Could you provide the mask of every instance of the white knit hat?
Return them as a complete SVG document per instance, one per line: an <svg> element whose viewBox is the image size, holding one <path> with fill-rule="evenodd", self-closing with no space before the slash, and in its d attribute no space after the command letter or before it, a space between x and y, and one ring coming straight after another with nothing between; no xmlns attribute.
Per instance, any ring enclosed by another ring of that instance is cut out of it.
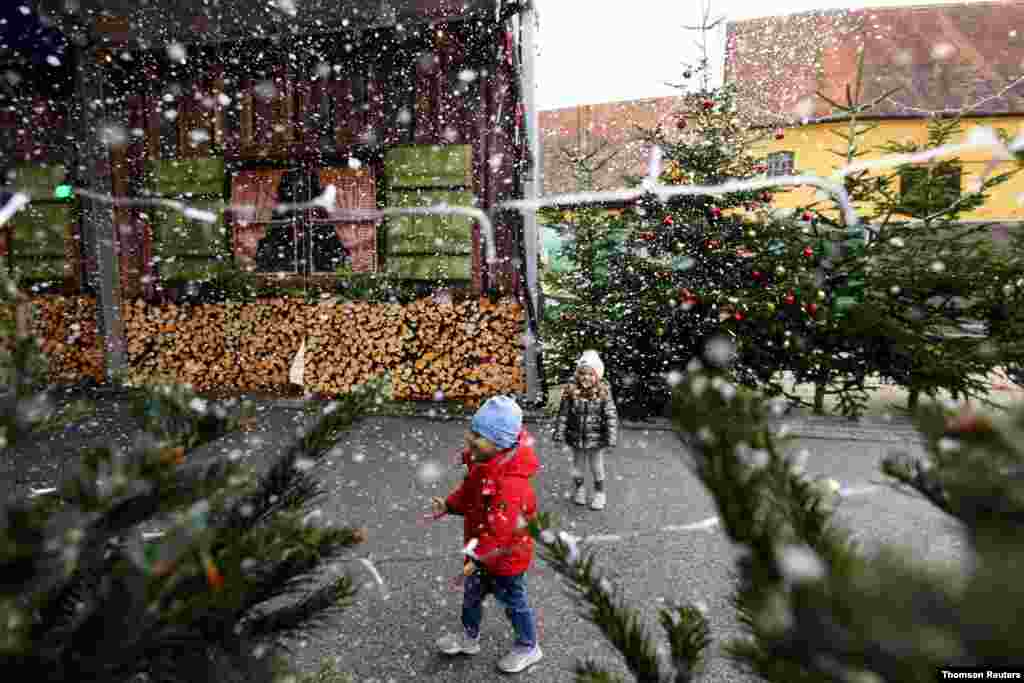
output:
<svg viewBox="0 0 1024 683"><path fill-rule="evenodd" d="M599 379L602 379L604 374L604 365L597 351L595 350L586 350L581 355L577 362L577 367L585 366L596 370Z"/></svg>

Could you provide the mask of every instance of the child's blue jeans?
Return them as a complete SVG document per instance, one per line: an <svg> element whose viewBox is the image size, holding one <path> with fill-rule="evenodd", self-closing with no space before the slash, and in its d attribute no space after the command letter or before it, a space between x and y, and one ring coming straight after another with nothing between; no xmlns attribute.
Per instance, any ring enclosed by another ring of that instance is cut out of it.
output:
<svg viewBox="0 0 1024 683"><path fill-rule="evenodd" d="M462 612L462 622L467 635L472 638L478 637L483 612L482 605L484 598L489 594L493 594L496 600L504 606L506 614L512 625L516 636L516 645L531 649L537 642L534 612L528 605L525 573L512 576L493 576L479 569L476 573L466 578L464 586L464 600Z"/></svg>

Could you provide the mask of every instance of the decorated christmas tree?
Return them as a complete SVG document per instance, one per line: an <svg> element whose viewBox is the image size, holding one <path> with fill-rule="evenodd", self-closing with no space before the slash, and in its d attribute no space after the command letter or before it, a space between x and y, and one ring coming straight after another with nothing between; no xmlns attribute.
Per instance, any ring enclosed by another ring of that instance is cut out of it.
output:
<svg viewBox="0 0 1024 683"><path fill-rule="evenodd" d="M588 348L595 336L600 337L605 329L601 314L604 296L611 286L609 265L611 256L622 249L625 229L619 217L619 212L588 204L567 208L545 207L538 213L546 225L554 226L563 240L558 255L567 265L559 270L545 270L542 276L551 300L545 318L545 366L548 371L548 382L564 382L574 370L573 363L583 349ZM620 149L603 139L574 143L560 146L559 161L571 170L578 191L596 190L595 175L618 155Z"/></svg>
<svg viewBox="0 0 1024 683"><path fill-rule="evenodd" d="M770 192L760 190L713 195L701 194L677 195L662 201L652 191L630 207L613 212L594 206L575 207L564 215L570 218L576 236L568 255L575 267L573 272L551 278L558 287L578 295L558 309L559 316L546 334L554 347L563 349L566 362L580 349L590 347L601 351L617 402L624 416L644 417L665 412L672 382L725 317L744 317L728 299L752 277L751 246L756 237L741 214L772 200ZM733 86L711 87L708 77L707 57L685 72L673 126L637 131L661 159L656 182L665 186L715 185L752 176L760 170L752 151L759 132L750 130L735 108ZM653 179L630 179L638 186Z"/></svg>
<svg viewBox="0 0 1024 683"><path fill-rule="evenodd" d="M129 449L112 444L78 451L74 473L38 496L5 501L0 536L0 664L21 679L57 681L273 681L281 672L284 637L299 635L342 606L355 593L349 576L323 576L322 568L366 537L363 530L322 522L311 506L322 494L316 467L340 435L384 388L371 386L324 407L301 430L293 443L260 473L250 468L240 450L223 457L201 447L253 421L252 407L246 403L205 401L183 386L163 386L137 391L131 408L141 430ZM1 434L5 458L55 413L54 396L46 386L19 384L9 397ZM26 376L38 352L27 335L17 334L8 370L16 377Z"/></svg>
<svg viewBox="0 0 1024 683"><path fill-rule="evenodd" d="M942 389L956 396L982 396L988 389L988 373L1015 353L1015 344L985 338L999 317L1002 341L1009 342L1015 329L1006 301L1016 293L1016 280L1024 275L1011 250L992 247L991 225L962 223L963 215L983 205L991 189L1006 181L1017 169L987 175L961 194L960 163L953 155L939 156L938 150L964 141L962 125L957 118L932 118L925 143L892 143L878 150L865 149L864 137L876 126L859 120L878 101L859 103L860 80L849 91L846 105L829 101L848 121L836 131L846 147L837 151L837 172L829 179L846 189L851 211L844 211L834 195L822 192L815 202L780 217L779 212L762 212L758 245L752 249L757 285L734 295L740 315L726 324L737 340L740 365L760 367L761 388L800 403L806 402L784 379L815 386L814 411L824 412L826 395L836 395L842 413L855 416L865 408L869 380L887 379L909 388L912 409L921 394L936 396ZM869 152L929 159L878 170L840 170L856 164ZM971 139L1000 135L1006 143L1005 133L975 129Z"/></svg>

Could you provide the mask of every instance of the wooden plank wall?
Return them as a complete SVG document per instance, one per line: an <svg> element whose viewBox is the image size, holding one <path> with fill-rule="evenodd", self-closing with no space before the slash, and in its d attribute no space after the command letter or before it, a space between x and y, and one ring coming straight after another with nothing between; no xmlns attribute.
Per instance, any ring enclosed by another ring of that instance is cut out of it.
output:
<svg viewBox="0 0 1024 683"><path fill-rule="evenodd" d="M399 49L374 51L370 40L362 48L374 59L356 73L346 59L341 36L327 40L325 52L334 51L338 68L328 79L318 78L310 56L305 64L292 65L288 46L262 50L257 44L189 50L188 67L168 65L163 50L137 55L129 69L113 60L123 73L112 77L123 96L118 108L129 141L111 152L114 191L118 195L139 196L146 190L145 167L148 160L222 155L233 172L243 165L298 165L312 171L343 167L350 155L363 157L375 191L384 187L382 149L397 144L471 144L473 148L473 191L485 209L519 192L516 167L522 156L517 88L510 35L503 26L492 26L484 36L476 21L471 24L437 24L402 43ZM127 297L152 296L152 231L145 208L117 210L123 281ZM16 154L28 158L64 156L51 148L70 123L39 98L30 112L31 126L14 125ZM514 267L517 221L498 221L496 246L501 260L494 281L507 291L519 287ZM474 288L484 287L479 226L474 231ZM353 208L366 208L365 189L338 195L352 200ZM173 83L178 86L175 106L165 99ZM333 142L325 147L325 126L333 127ZM8 125L11 112L0 112L0 124ZM357 239L352 229L338 229L352 241ZM174 120L163 115L169 107L177 109ZM253 235L235 235L236 246ZM463 73L474 72L475 79L459 79ZM206 130L206 137L190 134L193 130Z"/></svg>

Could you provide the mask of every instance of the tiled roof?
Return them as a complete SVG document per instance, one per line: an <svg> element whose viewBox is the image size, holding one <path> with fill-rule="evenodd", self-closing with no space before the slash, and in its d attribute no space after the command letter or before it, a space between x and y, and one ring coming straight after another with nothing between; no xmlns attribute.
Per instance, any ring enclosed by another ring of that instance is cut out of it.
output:
<svg viewBox="0 0 1024 683"><path fill-rule="evenodd" d="M869 101L896 87L900 90L881 102L873 114L924 114L932 111L961 109L979 103L971 112L978 115L1024 112L1024 82L1016 81L1024 75L1024 0L924 6L821 11L729 23L727 31L726 73L741 91L740 105L754 116L766 121L779 114L791 121L839 114L824 100L816 96L816 91L844 104L846 86L855 82L859 46L863 46L865 69L861 101Z"/></svg>
<svg viewBox="0 0 1024 683"><path fill-rule="evenodd" d="M544 186L545 193L573 192L580 189L573 175L572 166L565 161L564 150L578 148L587 151L599 150L605 145L617 151L616 155L594 175L595 189L620 188L624 186L623 176L642 174L646 166L649 150L642 140L638 140L638 128L652 129L661 124L672 124L678 104L677 98L666 97L620 102L614 102L545 111L538 113L542 139ZM598 152L596 160L602 159L604 155Z"/></svg>

